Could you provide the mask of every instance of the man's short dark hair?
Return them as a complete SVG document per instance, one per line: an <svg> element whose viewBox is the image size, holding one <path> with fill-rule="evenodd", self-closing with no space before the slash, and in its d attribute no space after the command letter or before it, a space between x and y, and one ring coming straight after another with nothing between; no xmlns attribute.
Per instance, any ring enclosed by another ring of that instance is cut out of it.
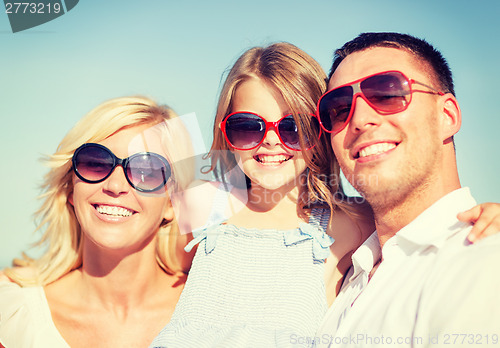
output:
<svg viewBox="0 0 500 348"><path fill-rule="evenodd" d="M335 50L334 60L328 78L330 79L337 68L344 58L353 53L374 47L389 47L402 49L406 50L415 55L417 59L421 59L428 66L433 70L429 72L439 90L445 93L451 93L455 96L452 74L447 62L439 51L426 41L407 34L388 32L372 32L368 33L363 33L354 39L346 43L339 49Z"/></svg>

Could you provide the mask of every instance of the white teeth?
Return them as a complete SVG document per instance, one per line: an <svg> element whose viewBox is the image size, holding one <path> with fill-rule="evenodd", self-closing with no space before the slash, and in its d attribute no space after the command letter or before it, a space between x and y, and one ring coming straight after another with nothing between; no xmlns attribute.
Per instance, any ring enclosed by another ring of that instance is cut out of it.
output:
<svg viewBox="0 0 500 348"><path fill-rule="evenodd" d="M360 150L359 153L359 157L364 157L378 154L383 153L392 149L396 147L396 144L392 143L378 143L366 147Z"/></svg>
<svg viewBox="0 0 500 348"><path fill-rule="evenodd" d="M113 216L117 216L126 217L133 215L133 211L121 207L104 205L98 205L97 207L96 205L96 210L101 214L102 214Z"/></svg>
<svg viewBox="0 0 500 348"><path fill-rule="evenodd" d="M292 156L278 155L262 155L262 154L256 156L257 161L263 164L274 164L272 165L280 164L285 161L289 160Z"/></svg>

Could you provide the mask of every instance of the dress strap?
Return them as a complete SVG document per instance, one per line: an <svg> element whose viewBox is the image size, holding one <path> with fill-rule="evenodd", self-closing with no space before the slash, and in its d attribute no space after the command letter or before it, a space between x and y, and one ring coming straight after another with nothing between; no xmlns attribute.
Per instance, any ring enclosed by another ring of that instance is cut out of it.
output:
<svg viewBox="0 0 500 348"><path fill-rule="evenodd" d="M328 225L330 218L330 211L329 209L317 208L313 208L311 211L311 215L309 219L309 224L310 224L321 229L324 233L326 233L328 226Z"/></svg>
<svg viewBox="0 0 500 348"><path fill-rule="evenodd" d="M188 243L184 249L186 252L190 252L192 248L206 238L206 252L209 253L214 249L217 237L217 233L209 233L215 228L227 219L225 213L229 200L229 195L233 187L231 185L221 182L218 187L213 199L212 209L206 223L201 227L193 230L192 233L194 238Z"/></svg>
<svg viewBox="0 0 500 348"><path fill-rule="evenodd" d="M216 223L218 223L222 220L227 220L227 215L226 217L225 213L229 200L229 195L233 187L231 185L221 182L218 187L213 200L212 209L207 221L205 225L207 227Z"/></svg>
<svg viewBox="0 0 500 348"><path fill-rule="evenodd" d="M294 230L293 232L284 234L284 241L285 245L289 246L300 243L306 240L312 240L312 253L313 259L317 262L323 262L329 256L330 252L329 247L336 241L326 233L330 214L329 210L316 208L311 211L308 223L304 222L301 222L298 230Z"/></svg>

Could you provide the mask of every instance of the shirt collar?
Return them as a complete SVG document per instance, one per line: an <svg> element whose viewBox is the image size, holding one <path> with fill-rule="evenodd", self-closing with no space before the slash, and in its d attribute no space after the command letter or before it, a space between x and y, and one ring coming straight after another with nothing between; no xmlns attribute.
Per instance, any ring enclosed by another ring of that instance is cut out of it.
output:
<svg viewBox="0 0 500 348"><path fill-rule="evenodd" d="M352 255L353 269L353 275L349 278L352 280L357 277L361 272L367 274L372 270L373 266L380 258L381 254L381 250L378 237L376 230Z"/></svg>
<svg viewBox="0 0 500 348"><path fill-rule="evenodd" d="M471 195L469 188L465 187L451 192L444 196L423 212L414 220L409 224L404 227L392 238L384 245L384 251L386 245L398 245L403 248L414 248L433 245L439 249L446 241L451 236L464 228L467 224L459 221L457 218L457 213L467 210L476 205L475 201ZM391 239L394 239L391 243Z"/></svg>
<svg viewBox="0 0 500 348"><path fill-rule="evenodd" d="M409 224L401 229L395 236L387 241L384 246L384 250L393 247L417 249L420 246L424 246L433 245L437 247L441 247L449 237L463 228L466 224L459 221L456 217L458 213L469 209L477 204L471 195L469 188L465 187L451 192L440 199L422 213L414 220ZM373 266L380 258L382 253L376 230L352 255L353 271L350 281L357 277L361 273L367 274L372 270Z"/></svg>

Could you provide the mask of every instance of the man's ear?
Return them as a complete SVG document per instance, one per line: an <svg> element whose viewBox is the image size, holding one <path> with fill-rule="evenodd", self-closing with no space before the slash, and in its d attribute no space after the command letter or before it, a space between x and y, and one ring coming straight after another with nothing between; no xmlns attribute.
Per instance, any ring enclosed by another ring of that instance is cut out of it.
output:
<svg viewBox="0 0 500 348"><path fill-rule="evenodd" d="M455 97L450 92L441 97L442 99L441 104L443 121L441 131L442 136L441 137L442 141L444 142L451 138L455 134L459 131L462 122L461 111L458 102Z"/></svg>

